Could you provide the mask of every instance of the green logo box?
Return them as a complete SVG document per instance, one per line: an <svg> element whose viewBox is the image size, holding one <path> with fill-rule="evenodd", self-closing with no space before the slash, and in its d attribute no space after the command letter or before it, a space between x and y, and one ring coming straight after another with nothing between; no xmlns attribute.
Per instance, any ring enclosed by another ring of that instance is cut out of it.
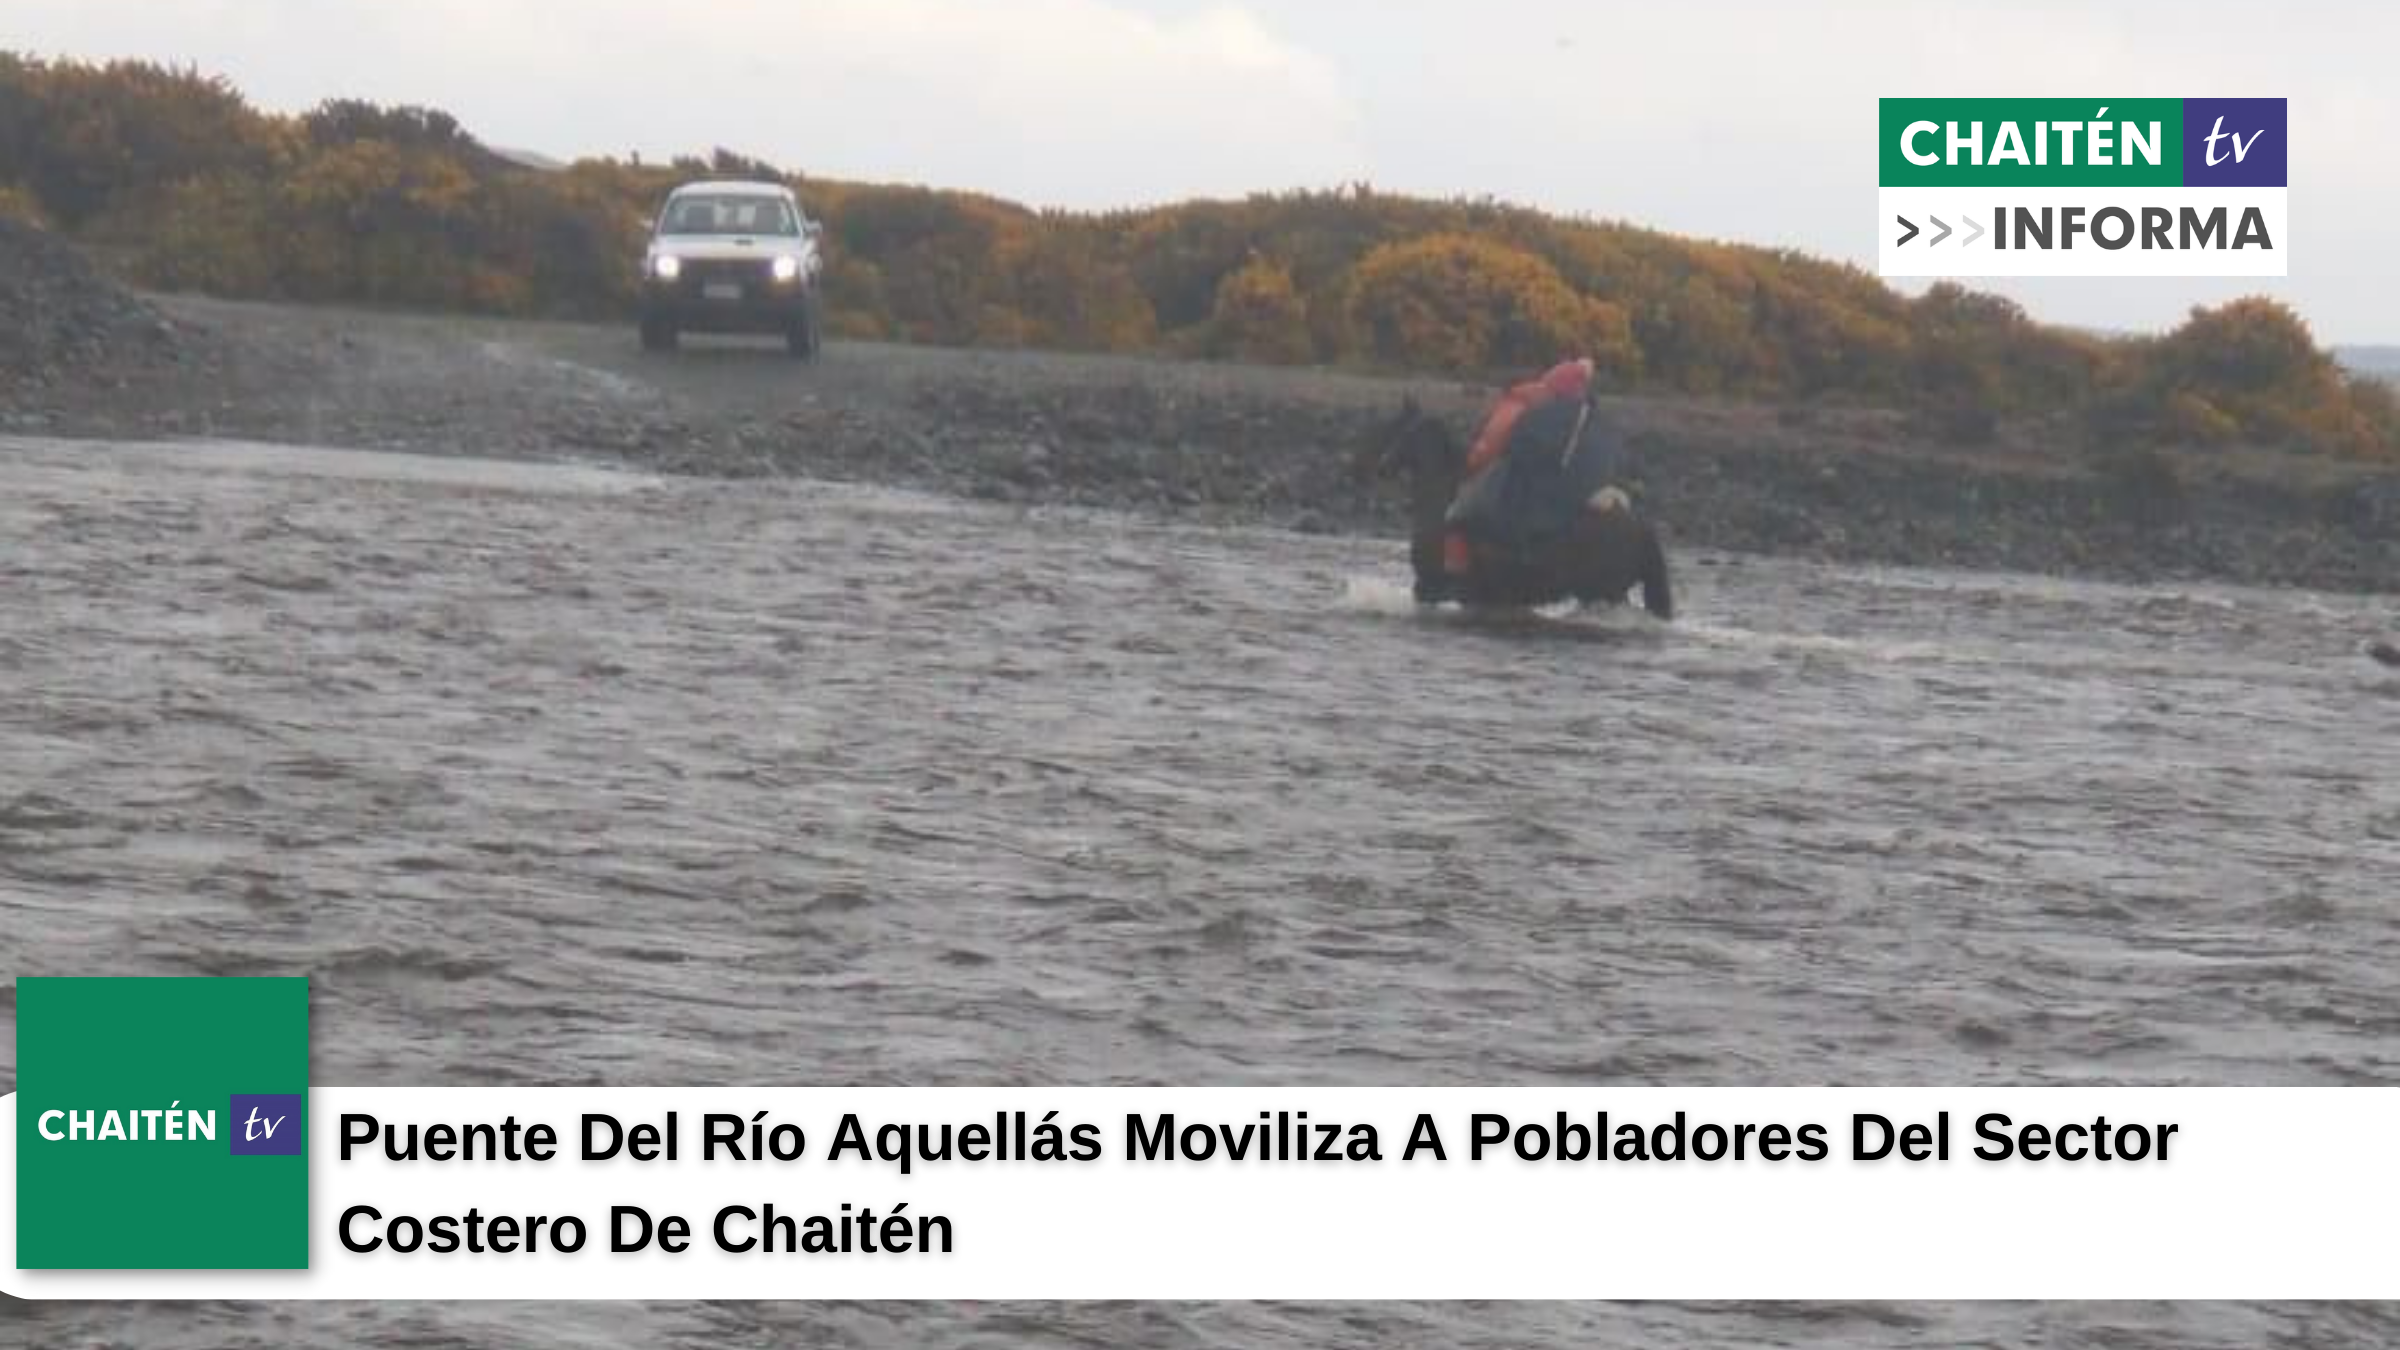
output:
<svg viewBox="0 0 2400 1350"><path fill-rule="evenodd" d="M17 1229L19 1266L24 1269L305 1269L308 1264L308 1164L305 1115L308 1072L308 987L306 978L26 978L17 980Z"/></svg>
<svg viewBox="0 0 2400 1350"><path fill-rule="evenodd" d="M1884 98L1879 100L1880 147L1879 179L1881 187L2158 188L2183 186L2185 120L2183 99L1945 98ZM2106 123L2106 164L2091 164L2090 122ZM1949 152L1950 129L1976 140L1975 162ZM1914 163L1907 154L1909 127L1920 122L1933 124L1913 142L1921 154L1936 158L1933 164ZM2124 127L2136 128L2139 149L2128 148ZM2023 150L2023 156L1997 153L2004 147Z"/></svg>

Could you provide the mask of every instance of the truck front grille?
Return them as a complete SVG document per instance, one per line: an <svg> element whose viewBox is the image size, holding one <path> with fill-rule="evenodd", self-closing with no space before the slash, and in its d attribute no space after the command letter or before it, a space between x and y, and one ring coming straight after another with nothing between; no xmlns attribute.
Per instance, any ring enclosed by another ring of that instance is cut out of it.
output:
<svg viewBox="0 0 2400 1350"><path fill-rule="evenodd" d="M710 259L706 260L686 260L679 277L685 289L696 292L708 284L737 283L747 288L766 286L772 279L770 259L750 259L732 260Z"/></svg>

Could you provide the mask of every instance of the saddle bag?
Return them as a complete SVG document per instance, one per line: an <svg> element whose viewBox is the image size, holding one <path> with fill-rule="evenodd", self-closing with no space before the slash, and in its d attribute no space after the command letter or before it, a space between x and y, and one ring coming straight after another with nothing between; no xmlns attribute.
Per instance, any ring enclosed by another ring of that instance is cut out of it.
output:
<svg viewBox="0 0 2400 1350"><path fill-rule="evenodd" d="M1479 545L1512 550L1537 549L1567 532L1586 501L1617 474L1617 458L1590 401L1562 398L1527 409L1517 420L1504 451L1482 472L1462 484L1447 516L1448 523Z"/></svg>

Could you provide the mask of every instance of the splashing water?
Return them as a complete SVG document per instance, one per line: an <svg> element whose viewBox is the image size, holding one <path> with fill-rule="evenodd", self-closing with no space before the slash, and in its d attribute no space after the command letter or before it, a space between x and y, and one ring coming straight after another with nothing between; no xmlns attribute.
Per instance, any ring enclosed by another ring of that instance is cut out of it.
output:
<svg viewBox="0 0 2400 1350"><path fill-rule="evenodd" d="M2400 703L2359 680L2359 649L2385 616L2349 599L2224 592L2220 605L2102 586L1776 565L1692 568L1674 625L1629 612L1487 625L1412 604L1395 544L1082 518L1072 531L921 497L322 454L55 447L0 445L0 528L13 543L0 596L0 943L18 974L308 973L315 987L315 1074L336 1083L1946 1084L2400 1082L2400 787L2367 747L2395 741ZM2400 1320L2370 1305L806 1305L0 1306L0 1336L36 1344L711 1347L729 1344L1299 1346L2087 1343L2168 1348L2391 1345Z"/></svg>

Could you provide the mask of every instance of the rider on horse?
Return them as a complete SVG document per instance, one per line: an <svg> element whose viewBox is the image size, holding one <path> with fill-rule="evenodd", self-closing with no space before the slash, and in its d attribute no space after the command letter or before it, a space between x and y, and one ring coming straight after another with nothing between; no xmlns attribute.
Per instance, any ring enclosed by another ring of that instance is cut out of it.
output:
<svg viewBox="0 0 2400 1350"><path fill-rule="evenodd" d="M1613 467L1610 455L1596 443L1592 404L1594 361L1582 358L1563 361L1540 377L1513 386L1497 401L1469 452L1443 541L1443 570L1454 579L1471 572L1480 552L1522 550L1571 525L1576 513L1588 508L1604 510L1624 504L1623 493L1602 486Z"/></svg>

